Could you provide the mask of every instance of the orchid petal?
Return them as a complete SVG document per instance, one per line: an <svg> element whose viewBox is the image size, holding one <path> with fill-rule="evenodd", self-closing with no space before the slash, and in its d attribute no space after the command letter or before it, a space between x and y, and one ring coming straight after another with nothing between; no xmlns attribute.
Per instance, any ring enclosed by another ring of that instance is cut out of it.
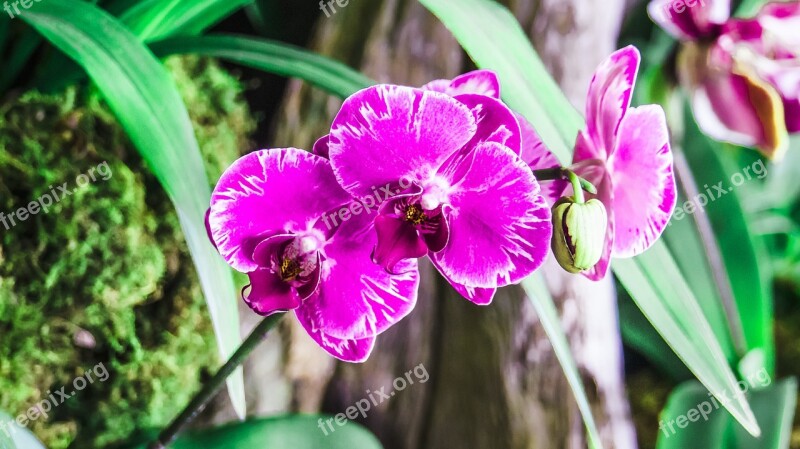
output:
<svg viewBox="0 0 800 449"><path fill-rule="evenodd" d="M476 133L475 119L468 108L453 98L444 94L400 86L378 85L358 92L345 101L332 126L329 147L331 163L337 178L342 186L356 198L372 194L371 188L402 180L411 181L429 179L448 158L463 147Z"/></svg>
<svg viewBox="0 0 800 449"><path fill-rule="evenodd" d="M377 236L377 244L372 256L374 262L390 273L394 273L396 264L402 260L419 258L425 255L428 250L425 240L418 234L416 227L411 223L400 218L384 215L380 215L374 219Z"/></svg>
<svg viewBox="0 0 800 449"><path fill-rule="evenodd" d="M295 311L298 320L312 339L328 353L338 359L346 362L357 363L365 361L369 356L373 349L376 338L375 336L368 337L361 339L340 339L325 334L320 330L313 327L312 323L303 312L299 309Z"/></svg>
<svg viewBox="0 0 800 449"><path fill-rule="evenodd" d="M469 108L474 116L477 124L477 132L469 143L464 148L471 148L482 142L496 142L509 148L517 154L521 152L521 135L520 126L514 114L505 104L498 100L484 95L470 94L462 94L454 98Z"/></svg>
<svg viewBox="0 0 800 449"><path fill-rule="evenodd" d="M326 159L329 159L329 135L326 135L319 138L314 144L312 150L313 154L315 154Z"/></svg>
<svg viewBox="0 0 800 449"><path fill-rule="evenodd" d="M528 275L540 266L548 251L551 233L550 210L542 196L537 182L527 165L509 149L495 143L487 142L477 146L461 164L472 164L470 169L456 171L466 173L465 177L454 184L450 199L452 211L449 215L450 231L450 240L446 248L440 252L430 254L447 278L456 283L483 288L492 288L516 282Z"/></svg>
<svg viewBox="0 0 800 449"><path fill-rule="evenodd" d="M586 136L589 140L591 153L588 158L605 160L613 148L619 125L630 104L633 88L635 84L640 61L639 51L633 46L628 46L615 52L606 59L597 69L590 85L586 106L587 132ZM575 162L581 160L575 155Z"/></svg>
<svg viewBox="0 0 800 449"><path fill-rule="evenodd" d="M252 310L257 313L265 316L276 312L292 310L300 306L302 300L288 284L282 280L280 276L268 269L262 268L254 271L248 274L250 281L249 292L245 293L248 288L243 289L243 299Z"/></svg>
<svg viewBox="0 0 800 449"><path fill-rule="evenodd" d="M360 339L379 334L404 317L412 310L416 302L419 279L416 259L400 261L394 266L398 273L392 276L370 259L370 251L378 242L372 224L373 215L358 215L344 222L324 249L324 259L320 284L315 293L305 300L301 308L315 327L329 336L341 339Z"/></svg>
<svg viewBox="0 0 800 449"><path fill-rule="evenodd" d="M538 170L562 167L557 157L547 149L543 142L536 132L533 126L521 114L516 114L521 129L522 143L522 147L520 155L524 162L528 164L533 171ZM548 205L552 206L563 194L569 183L564 180L538 180L541 188L541 193L547 201Z"/></svg>
<svg viewBox="0 0 800 449"><path fill-rule="evenodd" d="M673 0L653 0L648 5L648 12L652 20L675 37L682 40L696 40L712 36L719 26L729 19L731 10L730 0L699 0L680 2Z"/></svg>
<svg viewBox="0 0 800 449"><path fill-rule="evenodd" d="M663 109L655 105L649 105L629 110L620 126L620 139L617 147L608 163L613 186L613 205L614 225L613 256L622 258L635 256L645 251L657 240L667 225L676 203L677 194L673 172L673 161L669 141L669 134Z"/></svg>
<svg viewBox="0 0 800 449"><path fill-rule="evenodd" d="M495 288L480 288L463 285L453 281L446 276L442 268L437 263L435 259L431 258L432 263L454 289L458 293L463 297L476 305L483 306L491 304L497 289Z"/></svg>
<svg viewBox="0 0 800 449"><path fill-rule="evenodd" d="M495 72L488 70L477 70L466 73L455 78L451 81L447 80L436 80L423 86L422 89L435 91L445 93L452 96L463 94L475 94L484 95L496 99L500 99L500 82Z"/></svg>
<svg viewBox="0 0 800 449"><path fill-rule="evenodd" d="M251 258L256 244L268 236L277 233L306 231L324 213L348 201L350 197L338 185L327 160L298 149L291 148L276 150L264 150L248 154L234 162L223 174L212 194L208 223L213 239L220 253L231 266L240 272L250 272L259 267Z"/></svg>

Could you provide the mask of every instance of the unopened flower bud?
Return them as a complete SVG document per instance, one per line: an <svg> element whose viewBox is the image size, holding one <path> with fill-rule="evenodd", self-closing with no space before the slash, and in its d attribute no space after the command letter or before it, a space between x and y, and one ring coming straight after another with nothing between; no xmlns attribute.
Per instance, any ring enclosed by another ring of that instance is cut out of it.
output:
<svg viewBox="0 0 800 449"><path fill-rule="evenodd" d="M552 209L553 225L553 234L551 244L552 250L560 266L570 273L577 273L591 269L600 260L604 247L608 222L606 210L602 203L596 199L591 199L583 203L576 203L574 198L566 197L556 202Z"/></svg>

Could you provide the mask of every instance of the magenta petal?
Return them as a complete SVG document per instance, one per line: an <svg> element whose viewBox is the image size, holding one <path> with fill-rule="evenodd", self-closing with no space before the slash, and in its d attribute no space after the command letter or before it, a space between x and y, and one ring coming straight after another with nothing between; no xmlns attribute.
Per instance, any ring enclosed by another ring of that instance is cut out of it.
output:
<svg viewBox="0 0 800 449"><path fill-rule="evenodd" d="M454 283L483 288L492 288L517 282L540 266L548 251L551 236L550 209L539 192L539 186L527 165L509 149L494 143L482 143L470 153L472 157L461 164L472 164L464 178L454 185L450 198L452 212L449 216L450 224L450 241L443 251L429 255L441 269L443 274Z"/></svg>
<svg viewBox="0 0 800 449"><path fill-rule="evenodd" d="M329 148L331 164L341 185L355 197L364 197L372 194L372 189L402 180L411 181L429 179L443 162L465 145L476 132L475 120L468 108L453 98L441 93L391 85L378 85L358 92L346 100L332 125Z"/></svg>
<svg viewBox="0 0 800 449"><path fill-rule="evenodd" d="M727 73L715 72L693 91L692 102L694 116L700 128L708 135L717 140L725 141L744 146L758 146L766 144L766 138L762 124L757 112L750 100L748 92L747 81L744 77Z"/></svg>
<svg viewBox="0 0 800 449"><path fill-rule="evenodd" d="M437 80L427 84L421 88L425 90L430 90L445 93L452 96L464 94L476 94L488 96L496 99L500 99L500 82L495 72L488 70L477 70L458 76L451 81L445 80Z"/></svg>
<svg viewBox="0 0 800 449"><path fill-rule="evenodd" d="M474 137L465 147L470 148L482 142L494 142L504 145L519 155L521 148L521 135L520 126L513 112L502 102L484 95L470 94L465 94L454 97L460 102L469 107L475 118L477 125L477 131Z"/></svg>
<svg viewBox="0 0 800 449"><path fill-rule="evenodd" d="M350 196L340 188L327 160L298 149L263 150L251 153L237 160L223 174L212 195L208 222L211 233L220 253L231 266L241 272L250 272L259 266L251 258L255 246L266 236L281 232L305 232L326 212L350 201Z"/></svg>
<svg viewBox="0 0 800 449"><path fill-rule="evenodd" d="M375 228L377 232L377 244L372 256L373 261L390 273L394 273L396 264L404 259L415 259L423 256L428 253L428 248L424 240L419 234L415 226L411 223L400 218L386 215L380 215L375 218Z"/></svg>
<svg viewBox="0 0 800 449"><path fill-rule="evenodd" d="M392 276L371 260L370 253L377 241L371 222L372 215L360 215L344 223L324 249L324 259L320 284L316 293L306 299L301 308L316 328L329 336L344 339L360 339L381 333L408 314L413 308L416 302L419 279L416 259L398 262L394 267L398 274Z"/></svg>
<svg viewBox="0 0 800 449"><path fill-rule="evenodd" d="M496 99L500 99L500 82L495 72L488 70L477 70L455 77L450 84L449 95L468 94L478 94L488 96Z"/></svg>
<svg viewBox="0 0 800 449"><path fill-rule="evenodd" d="M329 157L329 135L325 135L317 140L313 145L312 152L317 155L326 159L330 158Z"/></svg>
<svg viewBox="0 0 800 449"><path fill-rule="evenodd" d="M449 229L449 222L447 217L450 207L445 205L437 216L428 223L424 224L423 228L420 232L422 237L425 242L428 251L433 252L438 252L445 248L449 241L450 230Z"/></svg>
<svg viewBox="0 0 800 449"><path fill-rule="evenodd" d="M217 247L212 235L212 233L209 222L210 209L207 209L206 213L205 214L204 222L207 233L209 240L215 248L216 249Z"/></svg>
<svg viewBox="0 0 800 449"><path fill-rule="evenodd" d="M614 146L615 138L621 120L630 105L631 97L635 83L640 60L639 50L632 46L628 46L613 53L598 67L591 82L586 104L587 136L591 144L592 153L591 158L605 160ZM576 154L575 161L579 161Z"/></svg>
<svg viewBox="0 0 800 449"><path fill-rule="evenodd" d="M296 315L298 320L313 340L322 348L331 355L342 361L348 362L359 363L365 361L370 354L374 346L376 337L373 336L362 339L340 339L325 334L320 330L314 328L312 324L300 310L296 310Z"/></svg>
<svg viewBox="0 0 800 449"><path fill-rule="evenodd" d="M532 125L521 114L516 114L521 129L522 141L522 149L520 155L524 162L529 165L532 170L536 170L560 167L561 165L555 155L548 150L541 139L536 132ZM553 180L543 181L539 180L542 194L550 206L563 196L563 193L569 184L566 180Z"/></svg>
<svg viewBox="0 0 800 449"><path fill-rule="evenodd" d="M481 306L489 305L492 301L497 289L495 288L480 288L467 286L454 282L445 275L443 269L439 267L435 259L431 258L432 263L448 282L456 291L458 293L466 299L475 304Z"/></svg>
<svg viewBox="0 0 800 449"><path fill-rule="evenodd" d="M665 116L660 106L649 105L629 110L621 126L619 144L609 161L609 171L613 185L613 190L615 233L613 251L613 257L632 257L641 253L651 246L659 237L668 223L676 203L677 194L673 173L673 162Z"/></svg>
<svg viewBox="0 0 800 449"><path fill-rule="evenodd" d="M300 306L301 300L290 286L280 278L280 276L268 269L258 269L248 274L251 284L250 284L248 293L244 293L247 287L243 290L243 299L252 310L261 315L268 315L280 311L286 311L294 309Z"/></svg>
<svg viewBox="0 0 800 449"><path fill-rule="evenodd" d="M296 287L296 291L300 298L304 300L316 292L317 289L321 280L321 256L318 252L315 257L316 263L314 270L304 277L301 284Z"/></svg>
<svg viewBox="0 0 800 449"><path fill-rule="evenodd" d="M730 0L698 0L691 6L687 3L670 0L653 0L648 5L648 12L651 18L664 29L675 37L684 40L697 40L712 36L719 26L729 19L731 8Z"/></svg>
<svg viewBox="0 0 800 449"><path fill-rule="evenodd" d="M296 237L292 234L278 234L267 238L266 238L257 244L253 252L251 259L261 267L270 267L273 262L279 262L280 253L284 246Z"/></svg>

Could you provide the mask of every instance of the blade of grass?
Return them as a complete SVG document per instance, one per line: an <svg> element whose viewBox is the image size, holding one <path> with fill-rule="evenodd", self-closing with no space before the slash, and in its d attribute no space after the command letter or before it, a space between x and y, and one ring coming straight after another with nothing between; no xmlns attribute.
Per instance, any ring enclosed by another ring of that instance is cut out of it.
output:
<svg viewBox="0 0 800 449"><path fill-rule="evenodd" d="M593 449L602 449L602 444L592 412L590 404L576 363L570 351L570 347L555 305L553 299L548 290L541 275L537 273L527 278L521 282L521 286L534 307L542 325L552 345L557 358L572 390L587 429L589 447Z"/></svg>
<svg viewBox="0 0 800 449"><path fill-rule="evenodd" d="M21 16L54 45L82 66L92 79L132 141L175 205L209 308L222 358L227 359L241 341L235 290L230 271L208 240L204 224L204 215L210 201L210 189L199 150L186 109L171 78L151 52L118 21L94 5L80 1L48 0ZM240 370L228 379L228 385L234 407L240 416L244 415L244 394L242 374Z"/></svg>
<svg viewBox="0 0 800 449"><path fill-rule="evenodd" d="M163 57L172 54L197 54L219 58L279 75L299 78L342 98L346 97L359 90L375 84L374 81L344 64L288 44L250 37L230 35L174 38L150 45L155 54Z"/></svg>
<svg viewBox="0 0 800 449"><path fill-rule="evenodd" d="M563 103L563 95L554 80L547 73L544 65L512 13L496 2L487 0L419 0L422 4L440 19L455 36L476 64L482 68L495 70L500 78L504 100L511 108L525 116L535 128L547 147L564 163L571 159L572 147L579 131L583 126L583 120L579 112L570 105ZM557 113L558 121L550 118Z"/></svg>

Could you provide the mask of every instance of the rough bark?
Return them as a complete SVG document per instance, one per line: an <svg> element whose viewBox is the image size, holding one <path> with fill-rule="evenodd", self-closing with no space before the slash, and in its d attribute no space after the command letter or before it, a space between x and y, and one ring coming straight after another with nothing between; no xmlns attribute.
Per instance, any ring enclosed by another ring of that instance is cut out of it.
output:
<svg viewBox="0 0 800 449"><path fill-rule="evenodd" d="M377 434L387 449L492 448L586 448L581 418L557 360L533 309L517 287L501 289L491 307L477 307L460 298L427 263L423 263L420 297L415 312L381 336L370 360L362 365L335 364L312 345L297 324L284 326L284 376L292 387L291 403L281 404L294 410L338 413L384 386L389 393L392 381L421 364L430 377L427 383L416 383L369 412L362 422ZM470 63L447 30L415 0L356 0L330 18L322 16L313 44L314 49L359 67L376 80L420 86L431 79L452 77L468 68ZM615 296L610 279L596 285L548 264L545 272L590 395L606 447L627 449L636 447L622 381L621 345L617 328ZM594 66L612 50L622 15L622 0L511 0L510 6L532 38L546 63L576 106L581 106ZM340 102L312 88L293 81L285 100L272 147L295 146L310 148L315 138L325 133Z"/></svg>

